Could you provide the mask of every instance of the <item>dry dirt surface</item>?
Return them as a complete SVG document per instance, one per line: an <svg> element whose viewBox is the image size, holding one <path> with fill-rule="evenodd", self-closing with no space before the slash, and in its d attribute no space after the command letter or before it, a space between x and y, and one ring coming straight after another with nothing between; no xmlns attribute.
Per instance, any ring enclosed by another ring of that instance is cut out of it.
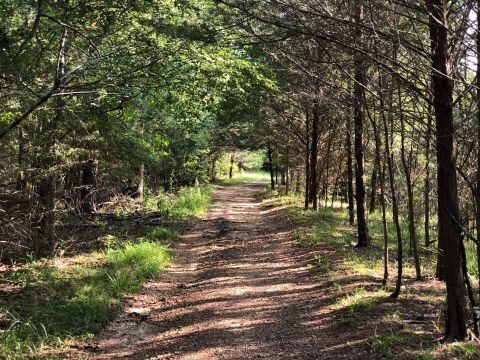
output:
<svg viewBox="0 0 480 360"><path fill-rule="evenodd" d="M186 233L174 252L174 262L167 272L147 285L140 293L129 300L123 312L100 333L86 357L92 359L281 359L372 359L364 339L349 332L348 327L342 326L328 308L332 301L332 292L318 281L319 271L307 265L312 257L307 250L295 244L292 228L283 209L276 207L265 207L255 201L254 194L265 184L251 183L219 187L214 196L214 203L209 211L193 230Z"/></svg>

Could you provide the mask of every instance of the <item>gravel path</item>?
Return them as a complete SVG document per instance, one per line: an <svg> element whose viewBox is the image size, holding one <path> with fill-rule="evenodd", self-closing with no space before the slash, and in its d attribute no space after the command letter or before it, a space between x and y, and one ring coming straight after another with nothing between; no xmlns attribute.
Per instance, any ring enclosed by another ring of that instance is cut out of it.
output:
<svg viewBox="0 0 480 360"><path fill-rule="evenodd" d="M201 222L185 236L175 251L175 262L164 275L148 284L141 293L132 298L123 312L98 337L88 357L94 359L262 359L368 359L364 342L351 334L345 326L339 325L329 308L333 296L329 289L317 279L318 271L307 266L312 254L295 245L291 228L282 209L263 207L254 200L254 194L264 184L240 184L220 187L214 194L214 204Z"/></svg>

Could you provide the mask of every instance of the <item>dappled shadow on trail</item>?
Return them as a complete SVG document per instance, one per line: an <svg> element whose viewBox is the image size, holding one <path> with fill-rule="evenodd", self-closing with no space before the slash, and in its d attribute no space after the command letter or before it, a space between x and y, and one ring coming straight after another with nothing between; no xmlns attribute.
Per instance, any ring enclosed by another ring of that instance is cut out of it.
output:
<svg viewBox="0 0 480 360"><path fill-rule="evenodd" d="M370 359L369 350L362 336L351 333L340 325L332 305L339 293L326 286L318 269L308 266L313 257L309 249L296 246L291 226L282 210L275 208L263 208L254 199L254 192L263 188L263 184L251 183L219 187L214 196L214 203L205 218L190 232L184 235L184 241L175 251L175 263L163 277L148 284L142 292L130 300L123 313L101 333L87 357L98 359L253 359L260 358L283 359Z"/></svg>

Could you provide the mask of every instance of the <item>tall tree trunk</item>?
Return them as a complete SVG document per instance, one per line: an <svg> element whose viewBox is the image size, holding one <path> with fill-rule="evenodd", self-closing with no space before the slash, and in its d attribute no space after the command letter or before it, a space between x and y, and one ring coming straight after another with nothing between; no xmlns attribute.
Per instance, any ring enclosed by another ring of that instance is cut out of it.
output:
<svg viewBox="0 0 480 360"><path fill-rule="evenodd" d="M380 185L381 197L380 201L382 213L382 225L383 229L384 251L383 258L384 256L384 273L382 282L385 286L388 280L389 274L388 263L389 265L389 243L387 222L386 211L385 186L385 174L386 168L385 159L384 157L382 167L380 170Z"/></svg>
<svg viewBox="0 0 480 360"><path fill-rule="evenodd" d="M17 178L16 189L21 191L25 189L26 187L26 179L24 167L25 158L25 141L24 134L22 126L18 127L18 166L19 170Z"/></svg>
<svg viewBox="0 0 480 360"><path fill-rule="evenodd" d="M397 241L397 276L395 289L391 296L396 299L399 295L401 290L403 271L403 242L399 218L398 203L396 191L395 182L393 163L393 155L391 152L391 146L388 125L386 116L385 116L383 96L383 88L382 79L380 76L379 78L380 98L381 114L383 125L385 141L385 150L387 163L387 167L389 175L389 182L392 201L392 212L393 220L395 225Z"/></svg>
<svg viewBox="0 0 480 360"><path fill-rule="evenodd" d="M346 124L347 129L346 130L346 136L347 158L347 189L348 203L349 221L350 225L354 225L355 219L354 215L355 211L354 206L353 180L353 164L352 151L351 128L351 124L350 119L351 118L347 117Z"/></svg>
<svg viewBox="0 0 480 360"><path fill-rule="evenodd" d="M56 203L57 175L55 170L50 170L50 173L43 178L40 182L38 191L41 213L41 218L39 222L39 235L35 245L35 255L38 256L52 255L55 245L55 222L56 218L55 213ZM51 132L50 140L46 145L46 152L52 154L51 161L47 166L55 165L57 159L56 155L57 149L57 131L59 124L63 123L64 115L65 100L63 94L65 90L65 78L66 74L65 53L67 32L66 27L62 34L57 59L57 66L55 80L58 86L58 95L56 100L54 117L47 129Z"/></svg>
<svg viewBox="0 0 480 360"><path fill-rule="evenodd" d="M431 106L429 103L427 126L426 143L425 156L426 160L425 171L424 201L424 233L425 247L429 247L431 242L430 239L430 155L430 145L431 141L432 125Z"/></svg>
<svg viewBox="0 0 480 360"><path fill-rule="evenodd" d="M365 201L366 197L364 173L364 145L363 141L364 121L364 107L365 95L364 86L366 83L366 68L365 63L360 53L356 53L354 60L354 131L355 139L354 143L355 155L355 173L357 221L358 240L357 247L364 247L368 246L370 242L366 217ZM361 23L363 23L363 5L362 0L356 0L355 5L355 23L357 24L355 32L355 37L358 46L361 46L363 34L362 33Z"/></svg>
<svg viewBox="0 0 480 360"><path fill-rule="evenodd" d="M312 112L312 124L311 135L310 158L310 200L312 204L312 208L316 210L318 209L318 171L317 167L318 159L318 146L319 128L320 116L319 111L318 104L314 104Z"/></svg>
<svg viewBox="0 0 480 360"><path fill-rule="evenodd" d="M380 172L380 158L375 153L374 167L371 178L370 187L369 211L370 215L371 214L375 212L376 203L377 183L378 172Z"/></svg>
<svg viewBox="0 0 480 360"><path fill-rule="evenodd" d="M411 159L412 153L411 149L407 160L405 145L405 124L402 106L402 101L400 87L399 90L399 99L400 117L401 133L400 131L401 139L401 160L406 179L407 193L409 232L410 248L412 249L414 260L417 281L421 279L421 271L418 250L418 245L416 235L415 219L413 199L413 186L411 178Z"/></svg>
<svg viewBox="0 0 480 360"><path fill-rule="evenodd" d="M216 180L216 165L217 157L214 157L212 161L211 168L211 177L210 177L212 182L215 182Z"/></svg>
<svg viewBox="0 0 480 360"><path fill-rule="evenodd" d="M286 155L285 174L285 195L287 196L289 195L290 181L290 142L288 138L287 142Z"/></svg>
<svg viewBox="0 0 480 360"><path fill-rule="evenodd" d="M305 201L304 208L307 209L309 208L310 194L310 157L310 115L307 107L305 115L306 125L306 135L305 140L306 138L305 157Z"/></svg>
<svg viewBox="0 0 480 360"><path fill-rule="evenodd" d="M480 0L477 0L477 34L476 39L477 61L476 81L477 89L476 99L477 113L477 161L476 184L476 232L477 242L480 242ZM480 275L480 246L477 246L477 265ZM480 287L480 276L479 278L479 289Z"/></svg>
<svg viewBox="0 0 480 360"><path fill-rule="evenodd" d="M236 154L232 153L231 155L230 162L229 175L229 179L232 179L233 175L234 159L234 155ZM270 161L271 166L274 166L271 163Z"/></svg>
<svg viewBox="0 0 480 360"><path fill-rule="evenodd" d="M457 189L457 180L453 146L453 136L454 132L453 119L453 83L450 77L452 72L450 63L447 15L447 2L443 0L427 0L427 6L429 13L429 22L432 52L432 68L433 100L436 121L437 153L438 175L437 173L438 197L439 245L439 249L444 255L447 298L446 341L464 340L467 333L464 274L462 269L461 246L461 232L459 224L459 213Z"/></svg>
<svg viewBox="0 0 480 360"><path fill-rule="evenodd" d="M275 188L274 169L273 168L273 152L271 146L268 146L268 149L267 153L268 155L269 169L271 181L271 190L273 191Z"/></svg>

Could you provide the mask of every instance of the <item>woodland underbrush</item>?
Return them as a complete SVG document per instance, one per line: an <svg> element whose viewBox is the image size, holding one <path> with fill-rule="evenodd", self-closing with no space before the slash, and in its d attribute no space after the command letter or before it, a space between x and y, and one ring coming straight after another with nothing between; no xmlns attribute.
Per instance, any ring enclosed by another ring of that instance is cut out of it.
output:
<svg viewBox="0 0 480 360"><path fill-rule="evenodd" d="M117 313L126 297L140 290L145 282L162 272L171 260L170 249L179 238L179 233L208 208L213 186L184 188L175 194L160 194L146 196L142 203L134 199L117 199L114 211L102 211L88 219L80 226L77 219L77 231L84 232L58 243L65 247L54 258L16 262L0 266L0 359L49 358L62 358L62 352L77 343L88 341ZM68 244L73 241L77 241L74 252Z"/></svg>
<svg viewBox="0 0 480 360"><path fill-rule="evenodd" d="M356 228L348 224L348 211L339 203L328 201L328 206L317 211L303 209L303 197L294 194L286 196L279 190L269 190L265 189L257 193L257 199L261 200L265 206L283 206L295 230L296 244L310 253L311 260L309 266L316 269L320 285L327 291L332 293L329 309L334 317L356 338L361 339L371 351L373 359L480 359L480 345L474 342L457 343L446 345L441 344L444 322L443 310L445 299L445 287L443 283L435 279L435 260L437 253L434 247L421 247L421 259L422 281L416 281L414 263L408 244L408 231L406 222L401 223L404 239L403 281L400 296L397 300L389 296L394 290L397 271L396 255L397 249L394 224L391 220L391 214L387 214L389 243L388 280L384 286L384 243L381 213L377 212L369 215L369 230L372 242L371 246L365 249L355 248ZM469 266L469 273L473 284L478 284L478 271L476 265L475 245L467 243L466 247ZM421 229L417 229L421 238Z"/></svg>

